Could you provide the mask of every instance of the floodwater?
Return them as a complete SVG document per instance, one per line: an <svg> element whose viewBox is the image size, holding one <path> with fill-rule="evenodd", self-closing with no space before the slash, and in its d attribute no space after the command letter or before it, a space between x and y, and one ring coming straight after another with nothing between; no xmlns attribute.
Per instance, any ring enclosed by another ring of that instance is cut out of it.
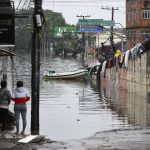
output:
<svg viewBox="0 0 150 150"><path fill-rule="evenodd" d="M45 135L54 140L65 140L78 139L88 137L99 131L104 131L132 126L134 126L134 122L130 123L129 118L130 114L132 114L132 110L128 110L127 103L127 99L117 100L113 100L107 96L107 89L102 89L94 80L86 82L84 81L71 81L55 80L45 81L41 76L40 84L40 134ZM16 72L12 79L11 71L9 77L9 87L11 91L13 85L18 80L23 80L26 88L31 92L31 58L29 54L25 54L22 50L22 52L18 52L14 60L14 64ZM53 58L49 55L45 55L47 56L41 57L41 75L44 71L51 70L61 71L64 70L73 70L81 67L81 62L77 59L73 59L71 58L67 59L57 58ZM27 119L28 122L26 132L30 135L31 109L31 101L27 103L28 108ZM88 63L95 63L95 60L89 59ZM12 101L10 108L13 112L13 103Z"/></svg>

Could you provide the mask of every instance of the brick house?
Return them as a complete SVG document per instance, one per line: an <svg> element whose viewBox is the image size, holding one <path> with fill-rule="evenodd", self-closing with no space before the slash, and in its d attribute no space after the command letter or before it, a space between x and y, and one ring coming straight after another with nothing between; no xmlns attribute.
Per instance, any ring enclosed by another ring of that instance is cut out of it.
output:
<svg viewBox="0 0 150 150"><path fill-rule="evenodd" d="M126 21L127 37L126 36L127 42L127 49L128 49L132 48L135 44L140 42L140 43L149 38L150 38L150 0L126 0Z"/></svg>

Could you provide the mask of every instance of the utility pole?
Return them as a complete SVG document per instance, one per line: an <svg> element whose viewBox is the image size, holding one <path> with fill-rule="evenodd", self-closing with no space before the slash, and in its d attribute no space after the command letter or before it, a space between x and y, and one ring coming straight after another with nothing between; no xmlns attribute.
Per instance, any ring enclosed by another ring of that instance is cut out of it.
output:
<svg viewBox="0 0 150 150"><path fill-rule="evenodd" d="M43 18L42 5L42 0L34 0L34 5L35 5L34 9L33 18L33 23L34 27L33 28L32 47L32 51L31 55L32 59L31 58L32 68L32 80L31 78L32 86L32 94L31 117L31 134L35 135L35 134L39 135L39 96L40 90L39 92L40 80L40 59L41 41L41 34Z"/></svg>
<svg viewBox="0 0 150 150"><path fill-rule="evenodd" d="M113 41L114 37L114 33L113 35L114 29L112 24L111 29L111 35L110 39L111 45L113 52L115 52L115 49ZM117 8L111 7L113 8L105 7L107 8L102 7L102 9L105 9L113 11L112 12L111 20L114 21L114 11L116 10L120 10Z"/></svg>
<svg viewBox="0 0 150 150"><path fill-rule="evenodd" d="M82 66L84 66L84 60L85 46L85 32L83 30L82 35L82 53L81 51L82 55ZM83 16L83 15L78 16L78 15L75 17L81 17L79 18L85 19L85 17L90 17L90 15Z"/></svg>

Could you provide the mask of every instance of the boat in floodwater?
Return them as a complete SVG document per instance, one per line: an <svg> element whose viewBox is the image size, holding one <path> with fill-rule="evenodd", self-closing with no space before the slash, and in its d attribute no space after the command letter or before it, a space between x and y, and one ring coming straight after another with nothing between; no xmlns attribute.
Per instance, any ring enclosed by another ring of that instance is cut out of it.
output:
<svg viewBox="0 0 150 150"><path fill-rule="evenodd" d="M45 77L43 78L47 80L50 79L65 79L69 80L80 79L86 79L87 73L88 75L88 70L83 68L84 69L80 69L72 71L58 72L52 71L44 72L43 77Z"/></svg>

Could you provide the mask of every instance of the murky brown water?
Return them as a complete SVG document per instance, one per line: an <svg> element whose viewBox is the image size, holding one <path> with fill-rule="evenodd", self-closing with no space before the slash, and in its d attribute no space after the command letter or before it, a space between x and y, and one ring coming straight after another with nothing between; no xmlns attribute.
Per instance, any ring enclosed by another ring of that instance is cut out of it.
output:
<svg viewBox="0 0 150 150"><path fill-rule="evenodd" d="M127 126L134 125L134 123L130 124L129 116L133 113L133 110L126 106L129 106L126 98L122 97L122 99L114 99L108 96L108 89L101 88L97 85L95 81L84 82L80 82L56 80L46 81L41 78L40 91L40 135L46 135L52 139L56 140L77 139L87 137L92 135L98 131L104 131L113 129L122 128ZM80 61L78 60L70 59L52 58L49 56L41 59L41 74L45 71L54 69L59 71L62 70L68 70L75 69L80 67ZM20 79L24 80L25 84L29 91L31 91L31 70L30 72L31 65L30 56L23 52L17 54L15 61L15 67L17 71L17 77L15 77L15 80ZM27 133L30 133L31 105L31 101L28 104L28 118ZM10 74L9 79L9 86L11 89L12 85L10 83L12 82ZM12 102L10 109L13 110L13 104ZM90 59L90 62L93 63L94 61Z"/></svg>

